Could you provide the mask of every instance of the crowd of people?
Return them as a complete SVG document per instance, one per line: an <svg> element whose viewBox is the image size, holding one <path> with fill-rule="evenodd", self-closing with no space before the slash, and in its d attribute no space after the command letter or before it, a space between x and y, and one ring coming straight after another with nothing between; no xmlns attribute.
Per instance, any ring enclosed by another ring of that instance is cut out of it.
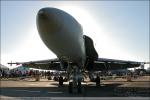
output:
<svg viewBox="0 0 150 100"><path fill-rule="evenodd" d="M42 78L48 78L50 76L56 76L56 77L60 75L60 73L56 72L46 71L32 70L33 69L24 71L9 69L5 69L4 71L4 69L0 69L0 78L10 78L25 77L33 77L37 75L38 75Z"/></svg>
<svg viewBox="0 0 150 100"><path fill-rule="evenodd" d="M37 76L37 75L41 77L39 78L44 78L49 80L54 79L52 80L58 81L60 76L64 76L63 77L67 76L67 73L65 72L56 71L54 72L50 71L46 70L48 71L40 70L42 71L38 70L32 70L34 69L24 70L23 71L16 69L1 69L0 67L0 76L1 80L3 77L4 79L7 78L7 79L10 78L16 78L23 77L21 78L25 77L23 78L28 77L33 77L33 78ZM97 72L93 73L94 76L98 76L97 75L101 77L104 76L112 76L112 73L108 72ZM119 75L117 71L117 76L122 76L122 75L125 76L125 74L121 73L120 75L120 71L119 73ZM134 75L138 72L134 73L131 73L131 72L130 73L132 76L136 76ZM140 75L144 74L143 73L142 74L140 70L138 74ZM66 78L65 80L67 80Z"/></svg>

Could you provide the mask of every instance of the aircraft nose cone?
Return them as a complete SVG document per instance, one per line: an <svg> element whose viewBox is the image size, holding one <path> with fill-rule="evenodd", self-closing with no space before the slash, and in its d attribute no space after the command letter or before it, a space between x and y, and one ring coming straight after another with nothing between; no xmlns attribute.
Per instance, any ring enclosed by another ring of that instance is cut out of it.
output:
<svg viewBox="0 0 150 100"><path fill-rule="evenodd" d="M38 13L39 15L43 15L44 14L44 10L42 8Z"/></svg>
<svg viewBox="0 0 150 100"><path fill-rule="evenodd" d="M61 18L62 18L58 11L56 9L48 8L44 8L40 10L39 10L37 18L37 25L40 32L40 33L44 33L49 34L56 33L59 29L61 25L61 21L62 23Z"/></svg>
<svg viewBox="0 0 150 100"><path fill-rule="evenodd" d="M38 13L38 18L39 22L41 20L46 20L47 18L46 10L45 12L44 9L41 9Z"/></svg>
<svg viewBox="0 0 150 100"><path fill-rule="evenodd" d="M43 11L45 10L43 9L39 11L38 14L38 21L47 21L48 20L48 16L46 12L47 11Z"/></svg>

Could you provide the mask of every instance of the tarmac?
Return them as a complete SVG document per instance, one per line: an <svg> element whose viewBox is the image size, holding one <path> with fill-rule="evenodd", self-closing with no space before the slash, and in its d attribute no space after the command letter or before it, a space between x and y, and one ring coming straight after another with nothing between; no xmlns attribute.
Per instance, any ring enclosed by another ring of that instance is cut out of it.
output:
<svg viewBox="0 0 150 100"><path fill-rule="evenodd" d="M15 98L16 100L16 97L23 98L27 98L31 97L35 99L32 100L36 100L35 97L38 98L40 98L45 97L43 98L52 97L61 97L62 100L62 97L89 97L87 98L94 97L118 97L150 97L150 76L141 76L131 81L132 82L127 82L126 79L118 78L110 79L101 81L101 86L97 87L95 84L95 82L83 82L82 85L83 85L82 89L82 93L78 94L76 89L75 87L72 94L68 93L68 82L64 82L64 85L59 87L58 82L51 80L44 79L40 79L40 81L36 81L33 79L28 78L26 79L2 79L0 82L1 89L0 92L1 99ZM23 99L21 100L25 100L27 99Z"/></svg>

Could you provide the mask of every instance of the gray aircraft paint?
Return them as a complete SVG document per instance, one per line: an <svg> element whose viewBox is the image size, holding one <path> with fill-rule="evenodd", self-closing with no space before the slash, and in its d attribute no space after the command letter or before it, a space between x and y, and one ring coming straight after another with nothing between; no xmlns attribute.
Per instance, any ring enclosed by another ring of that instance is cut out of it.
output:
<svg viewBox="0 0 150 100"><path fill-rule="evenodd" d="M85 49L83 35L83 30L81 26L72 16L65 12L61 10L54 8L44 8L40 10L37 15L37 27L41 38L47 47L56 54L59 59L65 60L70 62L77 63L83 61L85 61L86 54L85 53Z"/></svg>

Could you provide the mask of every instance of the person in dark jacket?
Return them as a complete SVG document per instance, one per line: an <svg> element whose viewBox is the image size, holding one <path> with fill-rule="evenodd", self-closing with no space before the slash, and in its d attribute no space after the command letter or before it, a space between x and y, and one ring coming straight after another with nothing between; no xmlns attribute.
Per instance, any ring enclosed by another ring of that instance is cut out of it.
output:
<svg viewBox="0 0 150 100"><path fill-rule="evenodd" d="M96 80L95 78L96 84L96 86L100 86L100 78L97 74Z"/></svg>
<svg viewBox="0 0 150 100"><path fill-rule="evenodd" d="M59 85L62 86L63 84L63 78L60 74L59 81Z"/></svg>

